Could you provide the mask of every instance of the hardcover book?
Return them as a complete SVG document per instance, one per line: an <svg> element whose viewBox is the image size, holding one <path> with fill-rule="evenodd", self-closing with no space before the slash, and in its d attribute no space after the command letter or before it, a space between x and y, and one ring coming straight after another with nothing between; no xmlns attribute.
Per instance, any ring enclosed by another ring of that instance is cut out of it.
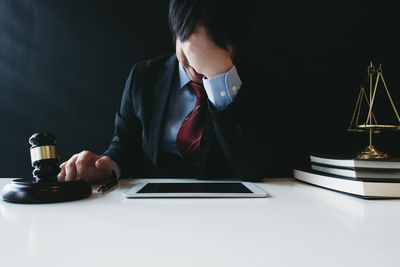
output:
<svg viewBox="0 0 400 267"><path fill-rule="evenodd" d="M351 156L337 156L327 155L311 154L310 159L311 163L314 163L339 167L348 168L366 168L383 169L387 169L400 170L400 158L378 159L359 159L351 158Z"/></svg>
<svg viewBox="0 0 400 267"><path fill-rule="evenodd" d="M386 169L361 168L345 168L333 166L317 164L312 164L310 169L320 172L330 175L330 174L360 179L363 180L378 181L383 180L400 182L400 170Z"/></svg>
<svg viewBox="0 0 400 267"><path fill-rule="evenodd" d="M369 181L330 174L325 174L311 170L306 171L294 169L294 178L301 181L314 185L325 188L349 194L360 197L369 199L376 198L400 198L400 182L378 181Z"/></svg>

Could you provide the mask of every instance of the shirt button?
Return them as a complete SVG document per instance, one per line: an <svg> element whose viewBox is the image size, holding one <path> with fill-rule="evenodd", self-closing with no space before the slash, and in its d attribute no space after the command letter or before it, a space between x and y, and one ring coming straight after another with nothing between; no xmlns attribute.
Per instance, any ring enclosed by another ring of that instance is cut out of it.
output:
<svg viewBox="0 0 400 267"><path fill-rule="evenodd" d="M221 91L220 95L223 97L226 96L226 92L225 91Z"/></svg>
<svg viewBox="0 0 400 267"><path fill-rule="evenodd" d="M232 90L235 92L237 89L237 87L236 86L232 86Z"/></svg>

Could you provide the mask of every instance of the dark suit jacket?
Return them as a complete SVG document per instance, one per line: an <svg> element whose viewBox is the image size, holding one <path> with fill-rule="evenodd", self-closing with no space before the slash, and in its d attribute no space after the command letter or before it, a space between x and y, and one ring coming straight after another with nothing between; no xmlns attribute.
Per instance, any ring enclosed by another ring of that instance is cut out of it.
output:
<svg viewBox="0 0 400 267"><path fill-rule="evenodd" d="M187 177L210 178L229 178L254 179L280 175L286 176L290 167L289 158L287 154L288 148L287 130L281 127L287 123L280 115L284 110L281 83L271 71L265 70L252 63L235 63L242 82L242 86L233 103L221 111L216 111L210 101L201 145L203 165L200 170L189 167L180 157L159 150L163 127L168 108L169 98L178 77L178 62L175 54L137 63L130 72L122 98L120 109L115 118L115 132L111 144L104 154L109 156L120 166L123 177Z"/></svg>

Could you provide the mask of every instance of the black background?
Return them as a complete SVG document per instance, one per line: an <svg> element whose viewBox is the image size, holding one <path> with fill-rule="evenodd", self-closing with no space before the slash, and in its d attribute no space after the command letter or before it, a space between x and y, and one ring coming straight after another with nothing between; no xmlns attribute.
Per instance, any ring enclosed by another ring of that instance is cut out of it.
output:
<svg viewBox="0 0 400 267"><path fill-rule="evenodd" d="M167 22L167 1L148 1L18 0L0 0L0 120L1 130L0 177L31 176L28 138L34 133L40 131L50 131L58 136L62 160L84 149L99 153L105 150L112 136L114 115L118 107L125 81L131 67L136 61L174 52ZM285 98L288 125L296 145L288 154L295 155L299 162L306 158L308 152L335 153L347 153L361 150L368 142L367 135L349 133L345 131L350 122L360 84L365 80L370 59L376 64L383 62L384 76L396 105L400 104L400 82L398 28L398 22L394 1L356 1L282 0L278 1L260 1L255 4L254 15L256 22L251 44L253 55L265 63L276 67L282 74L287 82ZM374 140L378 147L395 154L399 149L399 132L378 135ZM384 122L394 122L395 117L389 109L383 109L377 118ZM269 125L265 125L275 131L281 130ZM246 19L232 16L232 19Z"/></svg>

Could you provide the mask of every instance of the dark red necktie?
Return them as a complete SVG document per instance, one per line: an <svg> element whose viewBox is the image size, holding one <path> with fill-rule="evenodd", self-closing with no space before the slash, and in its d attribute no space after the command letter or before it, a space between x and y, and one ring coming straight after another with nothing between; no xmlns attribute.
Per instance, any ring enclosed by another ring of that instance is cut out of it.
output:
<svg viewBox="0 0 400 267"><path fill-rule="evenodd" d="M183 157L190 165L196 168L201 168L201 158L200 145L203 132L205 114L206 94L203 85L190 81L190 87L196 95L197 99L195 107L186 117L182 123L177 135L177 146Z"/></svg>

